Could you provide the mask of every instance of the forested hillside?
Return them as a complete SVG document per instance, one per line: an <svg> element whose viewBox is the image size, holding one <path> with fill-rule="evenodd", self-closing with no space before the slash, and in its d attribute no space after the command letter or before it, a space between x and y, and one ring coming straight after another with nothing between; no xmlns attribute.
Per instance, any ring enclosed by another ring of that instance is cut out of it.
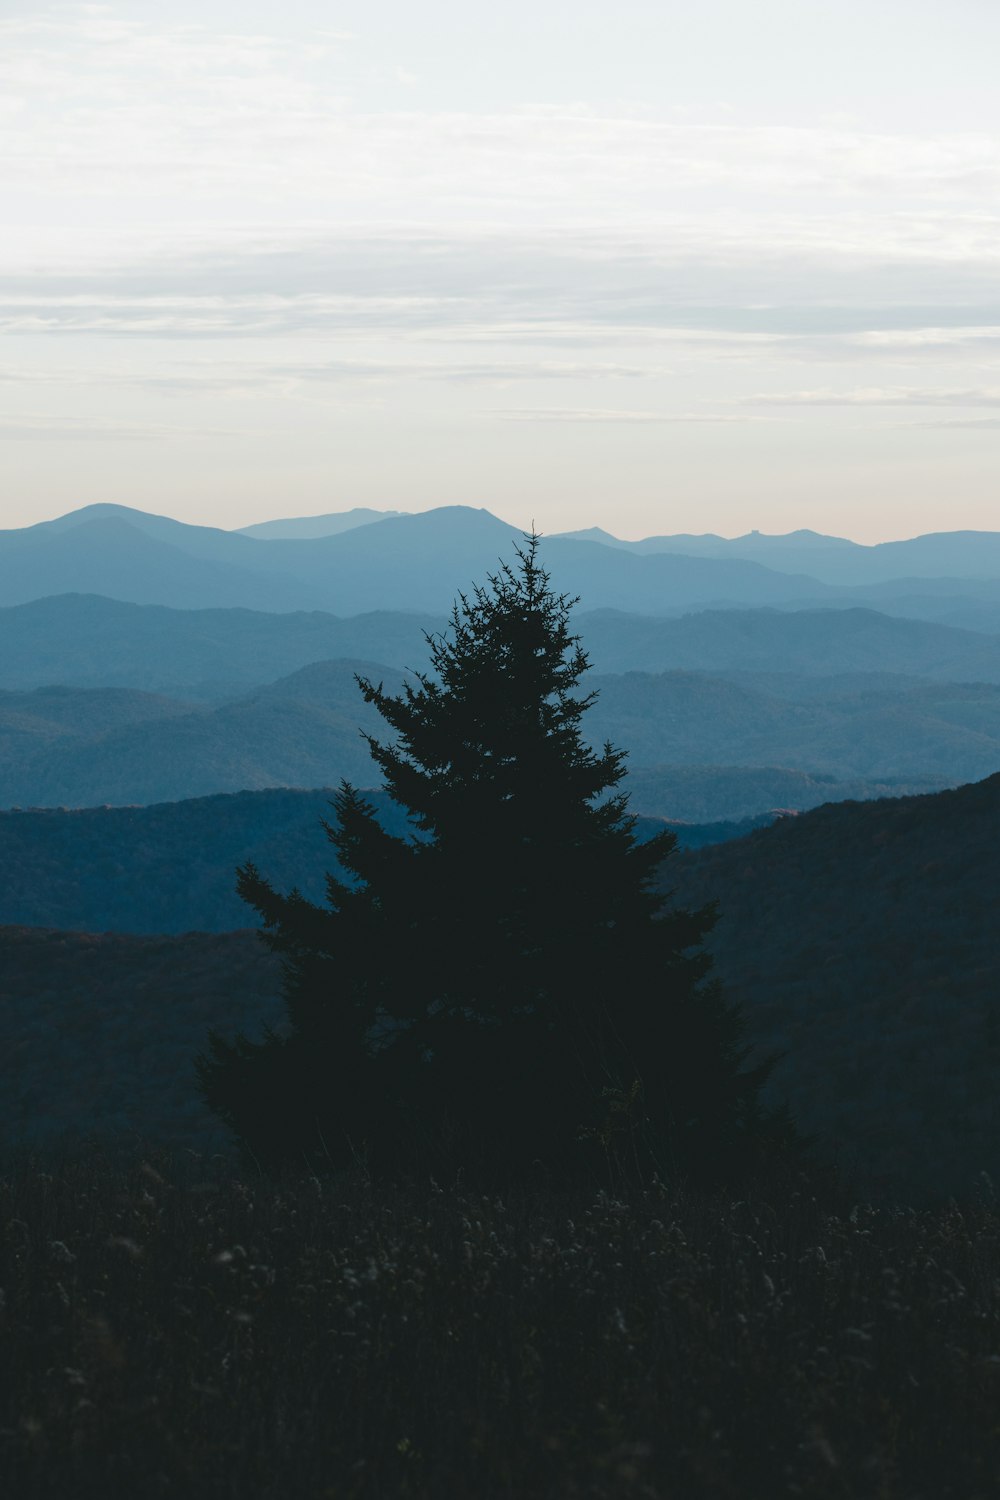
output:
<svg viewBox="0 0 1000 1500"><path fill-rule="evenodd" d="M278 966L251 932L140 937L1 927L0 936L0 1153L8 1154L22 1143L79 1146L90 1134L103 1145L131 1147L144 1140L176 1147L226 1147L225 1133L197 1096L192 1060L210 1027L251 1028L280 1019Z"/></svg>
<svg viewBox="0 0 1000 1500"><path fill-rule="evenodd" d="M311 899L322 899L325 873L337 864L320 823L331 816L332 788L308 791L266 790L142 807L0 812L0 922L91 931L179 933L194 929L220 932L246 925L251 914L235 893L235 868L249 859L272 872L277 883L287 890L297 884ZM674 825L683 846L739 836L753 826L753 821L703 823ZM397 833L409 831L401 812L382 792L369 792L384 825ZM639 833L659 831L663 822L642 819Z"/></svg>
<svg viewBox="0 0 1000 1500"><path fill-rule="evenodd" d="M265 787L310 787L371 778L370 758L361 731L378 734L382 725L357 688L356 672L396 690L403 674L383 664L340 659L311 664L288 677L212 707L108 689L0 693L0 807L146 804ZM827 693L819 679L775 692L751 677L734 681L700 672L592 674L596 700L588 715L587 736L595 746L610 740L628 753L630 769L678 766L778 768L854 783L855 795L871 795L859 783L910 790L930 789L990 775L1000 764L1000 687L992 684L913 684L905 677L867 687L863 680L835 678ZM635 809L651 815L687 818L690 814L670 801L670 785L646 776ZM708 807L708 819L733 815L729 805ZM773 802L748 808L750 815L765 811Z"/></svg>
<svg viewBox="0 0 1000 1500"><path fill-rule="evenodd" d="M279 614L250 609L184 609L126 603L97 595L63 594L0 610L0 687L24 690L55 683L85 688L126 687L207 699L240 694L320 660L347 658L379 661L400 668L424 658L423 631L440 630L445 617L384 611L344 618L320 611Z"/></svg>
<svg viewBox="0 0 1000 1500"><path fill-rule="evenodd" d="M592 675L588 683L599 695L588 717L588 734L596 744L607 738L627 751L634 768L664 763L785 767L842 778L864 778L880 782L925 779L939 786L983 778L1000 767L1000 688L991 684L937 684L892 692L884 688L794 701L704 673L674 672L653 674Z"/></svg>
<svg viewBox="0 0 1000 1500"><path fill-rule="evenodd" d="M668 881L686 901L718 900L720 919L710 944L728 990L746 1006L755 1034L788 1054L773 1081L802 1124L843 1148L845 1164L909 1188L970 1189L979 1172L1000 1173L1000 840L1000 780L1000 774L979 784L920 798L823 807L732 844L679 855Z"/></svg>
<svg viewBox="0 0 1000 1500"><path fill-rule="evenodd" d="M769 1085L772 1098L789 1101L802 1126L838 1152L844 1167L858 1174L860 1192L878 1188L912 1200L930 1194L973 1194L983 1171L999 1176L1000 1014L996 978L999 971L1000 775L978 785L920 798L823 807L738 840L671 856L663 876L684 903L717 898L721 915L712 944L721 981L745 1006L750 1038L761 1052L785 1051ZM7 928L0 935L0 966L5 977L3 1117L7 1137L30 1117L80 1131L96 1120L119 1123L164 1141L190 1140L203 1127L186 1062L210 1023L236 1030L277 1014L278 978L251 933L140 939ZM260 794L274 811L273 842L262 846L262 863L285 889L304 872L307 849L327 851L317 837L315 804L304 794ZM173 859L138 867L118 862L129 839L141 848L142 821L165 810L130 810L112 815L129 822L103 873L122 903L141 880L180 893L185 870L183 838L195 843L206 812L194 805ZM300 798L299 841L290 838L279 803ZM195 868L185 913L211 899ZM247 798L212 799L239 824ZM98 814L61 815L63 826ZM99 840L90 853L99 876ZM16 858L4 857L3 868L16 872Z"/></svg>
<svg viewBox="0 0 1000 1500"><path fill-rule="evenodd" d="M270 786L309 787L371 777L371 762L362 732L379 729L377 714L367 708L354 680L359 671L397 683L399 674L376 663L338 660L314 665L251 694L211 708L184 706L187 711L134 721L97 731L105 689L77 693L82 724L92 724L89 735L68 722L57 739L47 725L32 737L26 730L35 694L0 696L0 734L8 716L21 724L22 734L7 745L0 738L0 804L7 806L79 806L146 804Z"/></svg>
<svg viewBox="0 0 1000 1500"><path fill-rule="evenodd" d="M659 619L615 611L589 611L581 616L580 626L598 671L665 670L777 672L826 676L854 672L893 672L945 681L1000 681L1000 637L915 619L897 618L870 608L830 609L708 609L687 613L676 619Z"/></svg>
<svg viewBox="0 0 1000 1500"><path fill-rule="evenodd" d="M391 608L344 618L322 611L304 612L301 599L286 615L254 609L187 609L125 603L96 595L65 594L0 609L0 688L21 689L54 684L88 687L118 686L204 698L241 692L320 660L350 657L382 662L400 669L427 659L423 631L439 631L445 626L445 614L405 613L394 599ZM672 670L775 673L827 677L851 673L893 673L937 681L1000 682L1000 636L882 614L873 609L704 609L684 615L667 595L662 602L662 617L593 608L586 595L574 618L596 670L607 673Z"/></svg>
<svg viewBox="0 0 1000 1500"><path fill-rule="evenodd" d="M783 767L759 767L696 764L632 766L625 783L635 809L669 809L669 815L690 824L750 819L778 811L802 812L829 802L865 801L887 797L923 794L941 789L938 780L912 777L897 781L880 781L857 778L842 779L820 773L812 774ZM652 816L668 816L654 811Z"/></svg>

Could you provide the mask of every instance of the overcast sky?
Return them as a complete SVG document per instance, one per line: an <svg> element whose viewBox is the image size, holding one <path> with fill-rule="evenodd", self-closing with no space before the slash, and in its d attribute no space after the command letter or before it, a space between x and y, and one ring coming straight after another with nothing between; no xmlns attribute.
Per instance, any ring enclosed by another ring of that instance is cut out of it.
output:
<svg viewBox="0 0 1000 1500"><path fill-rule="evenodd" d="M413 511L451 502L481 506L548 531L599 524L622 535L810 527L867 541L959 527L1000 529L1000 9L994 0L602 0L364 0L182 0L51 6L0 0L0 525L23 525L102 499L222 526L364 505Z"/></svg>

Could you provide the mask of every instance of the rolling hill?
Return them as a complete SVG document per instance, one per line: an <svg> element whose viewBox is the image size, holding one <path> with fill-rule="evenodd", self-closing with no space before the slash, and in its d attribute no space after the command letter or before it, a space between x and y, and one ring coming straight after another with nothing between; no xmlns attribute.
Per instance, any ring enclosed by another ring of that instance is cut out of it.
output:
<svg viewBox="0 0 1000 1500"><path fill-rule="evenodd" d="M164 699L152 698L157 714L86 735L68 730L55 740L48 726L33 737L24 732L3 756L4 742L0 737L0 804L45 806L152 803L269 786L307 787L334 784L342 777L364 783L371 778L371 761L362 733L383 727L379 715L365 704L355 684L355 671L372 675L397 691L403 676L377 663L341 660L308 666L289 677L213 708L179 705L171 716L158 710ZM106 702L116 715L119 692L104 690L64 690L63 700L77 699L80 717L95 729L102 715L94 700ZM26 708L46 693L0 695L0 733L6 716L27 723Z"/></svg>
<svg viewBox="0 0 1000 1500"><path fill-rule="evenodd" d="M323 900L325 872L337 864L320 825L331 817L332 788L307 791L271 790L224 795L144 807L33 810L0 813L0 924L133 933L179 933L195 929L223 932L246 924L253 915L235 894L235 869L251 859L284 890L296 885L312 900ZM758 820L675 826L682 845L692 847L745 833ZM401 836L412 831L405 817L383 792L369 791L383 825ZM661 830L662 820L641 820L640 835Z"/></svg>
<svg viewBox="0 0 1000 1500"><path fill-rule="evenodd" d="M1000 1173L1000 999L1000 926L995 917L1000 878L1000 776L955 791L893 801L830 805L732 841L672 856L663 877L686 904L718 899L721 916L711 941L719 977L746 1012L749 1039L760 1052L785 1052L768 1088L855 1173L859 1197L874 1187L913 1202L936 1195L970 1197ZM250 932L131 937L0 927L5 1004L0 1010L0 1136L15 1144L21 1128L80 1136L91 1130L202 1148L219 1138L195 1099L189 1062L211 1025L229 1033L279 1019L277 970ZM236 853L253 805L261 866L285 889L309 871L299 858L318 847L315 822L324 794L265 793L159 809L5 815L28 829L26 876L50 892L61 921L76 866L78 907L102 883L107 915L119 915L146 892L163 917L169 891L183 898L174 915L211 910L218 874L209 851ZM17 887L17 845L9 845L0 866L9 891ZM37 834L39 818L50 824L48 845Z"/></svg>
<svg viewBox="0 0 1000 1500"><path fill-rule="evenodd" d="M927 534L912 538L868 545L803 529L773 536L755 531L731 539L712 534L683 534L654 536L635 541L622 540L599 528L562 534L575 539L590 540L643 555L667 552L711 558L732 558L755 561L777 571L806 574L830 584L851 586L919 578L997 579L1000 575L1000 532L963 531Z"/></svg>
<svg viewBox="0 0 1000 1500"><path fill-rule="evenodd" d="M146 804L264 787L333 785L343 777L365 785L373 771L363 733L385 734L384 722L359 694L355 672L383 681L390 692L399 692L404 675L379 663L339 659L311 666L212 708L121 690L39 690L29 693L0 693L0 807ZM598 696L587 717L586 732L595 747L609 740L628 753L630 769L704 766L785 769L833 779L921 789L985 777L1000 767L1000 685L937 684L847 692L839 685L828 699L815 690L798 701L718 676L675 671L592 676L588 686ZM669 801L670 775L659 783L663 801L637 803L638 811L659 816L682 816ZM647 798L657 784L647 777L641 784Z"/></svg>
<svg viewBox="0 0 1000 1500"><path fill-rule="evenodd" d="M187 608L242 607L282 612L323 609L346 615L388 608L434 613L448 611L457 593L496 568L523 536L522 530L481 509L448 505L417 514L337 516L261 523L239 532L192 525L121 505L91 505L37 526L0 532L0 603L8 605L65 592L97 593L126 601ZM867 548L825 537L798 544L793 538L653 538L626 544L597 530L545 538L543 556L558 589L582 597L588 606L668 615L694 607L764 605L786 608L869 606L897 615L985 610L992 619L1000 607L1000 533L953 533Z"/></svg>
<svg viewBox="0 0 1000 1500"><path fill-rule="evenodd" d="M449 610L456 595L509 558L524 532L485 511L458 506L392 517L316 538L270 538L189 525L118 506L91 506L53 521L0 533L0 602L10 605L63 592L97 593L126 601L190 608L243 607L277 611L320 608L351 614L387 608L436 613ZM749 560L645 555L569 539L549 539L545 544L545 560L559 589L584 597L592 607L631 608L656 614L704 602L777 603L827 596L829 587L808 578L775 572Z"/></svg>
<svg viewBox="0 0 1000 1500"><path fill-rule="evenodd" d="M940 783L932 778L882 782L860 779L847 779L772 766L756 767L700 764L633 766L625 784L634 807L654 810L651 815L668 816L655 809L668 809L670 816L691 824L704 824L718 819L738 822L770 813L806 811L826 803L869 800L939 791Z"/></svg>
<svg viewBox="0 0 1000 1500"><path fill-rule="evenodd" d="M841 1145L845 1165L910 1191L972 1191L980 1172L1000 1173L1000 923L996 918L1000 883L1000 775L977 784L918 798L825 806L732 843L678 855L669 880L684 901L718 900L721 917L711 943L719 974L750 1016L754 1036L764 1048L787 1052L772 1087L789 1102L801 1125Z"/></svg>
<svg viewBox="0 0 1000 1500"><path fill-rule="evenodd" d="M194 1084L193 1055L203 1047L210 1026L229 1030L281 1022L279 967L250 932L142 937L0 927L0 963L4 976L0 1024L0 1152L93 1139L105 1148L153 1137L177 1149L226 1149L227 1136L199 1099Z"/></svg>
<svg viewBox="0 0 1000 1500"><path fill-rule="evenodd" d="M245 609L182 610L153 605L142 606L93 595L66 594L0 610L0 687L26 689L56 684L89 688L123 687L206 698L233 696L318 661L340 658L375 660L400 668L426 659L425 631L443 630L446 617L383 611L343 619L328 613L298 611L282 614Z"/></svg>
<svg viewBox="0 0 1000 1500"><path fill-rule="evenodd" d="M684 670L713 672L798 673L813 676L835 676L852 672L898 673L943 681L1000 683L1000 638L922 621L890 617L872 609L804 610L792 614L776 610L707 610L664 621L616 611L590 611L580 616L580 628L596 669L603 672Z"/></svg>
<svg viewBox="0 0 1000 1500"><path fill-rule="evenodd" d="M342 618L322 611L278 613L246 609L183 609L131 604L97 596L66 594L0 610L0 688L21 689L52 685L137 688L145 691L204 698L233 695L317 661L341 657L378 661L395 668L419 666L428 657L423 633L443 630L447 616L386 610ZM721 673L791 674L828 678L860 673L960 682L1000 682L1000 637L921 621L892 618L870 609L801 611L755 610L702 611L667 620L625 612L580 609L574 618L596 670L606 672L682 670Z"/></svg>

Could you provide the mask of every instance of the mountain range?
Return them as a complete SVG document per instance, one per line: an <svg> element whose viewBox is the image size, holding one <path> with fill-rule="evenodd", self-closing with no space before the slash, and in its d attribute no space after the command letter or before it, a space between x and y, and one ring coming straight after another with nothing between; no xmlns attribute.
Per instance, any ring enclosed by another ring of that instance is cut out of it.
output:
<svg viewBox="0 0 1000 1500"><path fill-rule="evenodd" d="M308 520L258 524L241 532L190 525L123 506L102 504L85 507L52 521L0 533L0 603L10 605L65 592L95 593L130 602L189 608L239 607L282 612L320 609L348 615L383 609L446 613L457 592L510 556L523 531L483 510L454 506L333 527L344 518L324 517L322 536L311 533ZM546 537L543 556L558 589L585 599L587 606L663 616L706 605L849 606L865 604L899 614L960 615L965 608L991 619L1000 608L1000 546L994 533L956 533L856 550L866 560L848 583L817 576L816 561L854 553L855 544L829 539L797 546L786 538L766 551L748 542L743 552L719 538L654 538L630 545L602 533Z"/></svg>
<svg viewBox="0 0 1000 1500"><path fill-rule="evenodd" d="M378 662L339 659L318 663L214 706L125 689L46 688L27 692L0 691L0 807L146 804L270 786L315 787L346 779L365 786L373 770L364 734L384 736L387 726L359 694L356 673L381 681L392 694L401 691L405 674ZM684 817L676 802L676 768L734 768L782 768L828 779L828 796L838 797L837 780L851 783L850 796L929 788L987 777L1000 763L1000 684L885 682L834 678L825 696L814 679L807 693L758 687L750 673L738 679L673 670L663 673L592 674L587 685L596 696L587 716L587 735L596 747L609 740L627 753L629 771L643 776L627 784L636 811L655 816ZM726 805L707 809L710 819L732 815ZM769 806L751 806L750 815L767 811Z"/></svg>
<svg viewBox="0 0 1000 1500"><path fill-rule="evenodd" d="M154 605L141 606L92 595L67 594L0 609L0 687L20 690L44 686L121 687L207 699L234 695L318 661L344 657L376 661L398 669L417 667L428 660L424 633L444 630L446 615L385 610L343 618L322 611L279 613L245 609L175 609ZM667 620L625 612L577 610L574 620L596 671L606 672L682 670L828 678L848 674L888 674L933 681L1000 682L1000 637L923 621L894 618L869 609L783 611L770 609L704 610Z"/></svg>
<svg viewBox="0 0 1000 1500"><path fill-rule="evenodd" d="M448 610L458 590L498 567L498 558L509 558L523 531L481 510L448 506L421 514L392 517L318 538L267 538L189 525L117 506L90 506L54 521L0 534L0 601L11 604L62 592L92 592L132 602L194 607L239 606L271 610L324 609L347 615L387 608L438 613ZM666 554L646 557L573 539L551 539L545 555L560 588L587 597L594 607L629 608L657 612L708 600L768 603L828 592L827 588L740 560L680 559Z"/></svg>
<svg viewBox="0 0 1000 1500"><path fill-rule="evenodd" d="M1000 578L1000 532L963 531L927 534L913 538L867 545L802 529L780 535L769 535L754 531L730 540L714 534L685 534L654 536L635 541L622 540L599 527L559 534L574 539L589 540L642 555L670 553L709 558L751 560L780 572L806 574L825 583L851 586L923 578L961 578L985 580Z"/></svg>

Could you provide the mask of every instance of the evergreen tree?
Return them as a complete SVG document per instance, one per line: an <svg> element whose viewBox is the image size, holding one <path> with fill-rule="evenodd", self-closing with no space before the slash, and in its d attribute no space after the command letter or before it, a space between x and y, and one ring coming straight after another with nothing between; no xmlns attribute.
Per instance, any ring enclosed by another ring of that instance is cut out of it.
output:
<svg viewBox="0 0 1000 1500"><path fill-rule="evenodd" d="M574 694L589 662L569 624L573 600L553 592L533 535L517 559L456 603L445 637L427 637L432 665L394 698L363 677L358 686L395 734L368 744L390 796L410 814L413 836L398 839L381 829L371 805L345 782L334 800L335 822L326 826L343 874L329 877L326 906L277 893L251 864L239 871L239 890L261 917L268 943L285 959L286 1029L257 1043L214 1037L200 1067L204 1096L258 1158L344 1162L360 1155L379 1167L469 1168L509 1174L537 1161L560 1173L604 1155L619 1168L714 1178L745 1161L767 1125L757 1099L766 1068L746 1069L739 1016L706 978L710 962L701 946L715 913L675 909L657 888L658 872L676 843L669 831L641 843L619 787L625 756L608 745L596 754L583 738L582 721L595 695Z"/></svg>

